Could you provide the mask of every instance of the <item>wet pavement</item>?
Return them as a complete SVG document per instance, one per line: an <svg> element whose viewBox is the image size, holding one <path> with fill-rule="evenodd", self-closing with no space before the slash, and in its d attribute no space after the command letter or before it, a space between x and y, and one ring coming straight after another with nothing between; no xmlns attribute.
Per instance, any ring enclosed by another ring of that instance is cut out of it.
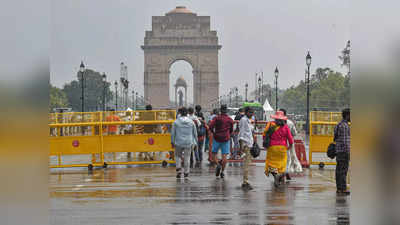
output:
<svg viewBox="0 0 400 225"><path fill-rule="evenodd" d="M278 188L274 187L272 177L266 178L263 172L263 164L252 165L250 169L250 181L254 188L250 191L243 191L240 187L242 176L241 163L231 163L226 170L224 179L215 178L215 169L204 163L200 168L193 168L188 180L176 180L175 175L175 166L169 166L165 168L158 165L113 167L105 169L97 169L90 172L85 169L51 169L49 178L50 188L50 223L60 225L75 225L82 224L91 225L160 224L310 224L349 224L349 196L336 196L334 178L334 170L327 168L323 170L315 169L305 170L303 175L295 176L293 180Z"/></svg>

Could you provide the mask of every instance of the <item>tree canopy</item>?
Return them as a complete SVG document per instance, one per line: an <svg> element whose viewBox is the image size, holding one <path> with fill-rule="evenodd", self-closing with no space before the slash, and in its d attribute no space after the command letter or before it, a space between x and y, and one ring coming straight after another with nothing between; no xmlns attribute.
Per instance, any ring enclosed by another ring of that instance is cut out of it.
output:
<svg viewBox="0 0 400 225"><path fill-rule="evenodd" d="M334 71L329 68L318 68L314 74L310 77L310 110L337 111L350 106L350 79L349 75L344 75L339 72ZM298 85L291 87L284 91L280 97L280 102L279 107L283 107L292 113L301 114L306 114L306 99L307 87L305 81L301 81Z"/></svg>
<svg viewBox="0 0 400 225"><path fill-rule="evenodd" d="M59 88L56 87L49 84L50 91L49 96L49 110L52 111L53 111L54 108L59 108L66 107L69 105L67 97L64 91Z"/></svg>
<svg viewBox="0 0 400 225"><path fill-rule="evenodd" d="M84 103L85 111L94 111L102 109L103 93L103 89L105 89L105 94L106 102L110 101L114 97L110 89L112 83L108 82L105 82L105 87L102 79L102 75L98 72L88 69L86 69L83 75L84 79L83 86L84 84ZM69 102L69 106L75 111L81 111L81 107L82 83L81 75L78 71L77 75L77 79L65 84L62 90L65 92Z"/></svg>

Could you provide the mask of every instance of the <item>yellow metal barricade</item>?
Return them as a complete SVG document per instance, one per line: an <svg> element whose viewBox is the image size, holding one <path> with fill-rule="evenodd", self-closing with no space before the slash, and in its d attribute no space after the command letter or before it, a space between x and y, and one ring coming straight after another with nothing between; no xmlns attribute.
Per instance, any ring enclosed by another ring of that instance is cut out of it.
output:
<svg viewBox="0 0 400 225"><path fill-rule="evenodd" d="M103 166L121 164L175 163L168 159L167 155L173 155L173 151L170 139L170 131L176 115L175 110L154 110L152 111L135 111L76 113L56 113L50 114L49 122L50 132L49 145L50 143L50 151L49 155L54 158L50 162L50 168L77 167L84 167ZM63 157L70 156L75 157L74 163L63 163ZM83 155L87 155L90 157L89 162L81 163L75 163L82 161ZM127 153L124 161L116 153ZM140 157L140 154L150 157ZM164 151L169 153L162 155ZM139 157L136 157L136 153L139 153Z"/></svg>
<svg viewBox="0 0 400 225"><path fill-rule="evenodd" d="M341 112L331 112L311 111L310 114L310 131L309 154L309 161L310 165L318 165L322 163L325 165L336 165L336 161L329 158L326 154L327 148L333 140L334 134L334 129L337 123L341 121L342 117Z"/></svg>

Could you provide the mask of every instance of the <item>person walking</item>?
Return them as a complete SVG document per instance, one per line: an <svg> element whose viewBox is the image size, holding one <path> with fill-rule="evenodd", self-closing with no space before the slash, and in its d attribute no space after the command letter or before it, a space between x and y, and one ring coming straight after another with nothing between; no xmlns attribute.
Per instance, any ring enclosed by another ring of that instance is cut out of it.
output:
<svg viewBox="0 0 400 225"><path fill-rule="evenodd" d="M269 138L270 142L267 150L267 155L265 163L265 175L268 176L271 174L274 176L274 184L276 187L284 182L285 174L287 163L287 150L293 146L294 141L291 133L289 128L285 122L287 118L282 111L277 111L274 115L270 115L272 119L276 120L272 122L268 122L265 128L263 136L265 140L265 138ZM289 146L286 144L289 143Z"/></svg>
<svg viewBox="0 0 400 225"><path fill-rule="evenodd" d="M110 115L106 117L106 121L109 122L116 122L121 120L114 109L111 109ZM114 135L118 134L118 125L108 125L107 128L107 134L110 135Z"/></svg>
<svg viewBox="0 0 400 225"><path fill-rule="evenodd" d="M200 120L194 114L194 109L191 107L189 107L188 110L188 118L192 119L195 125L198 134L200 124ZM194 158L195 153L197 150L198 146L198 142L192 144L192 150L190 158L190 167L193 168L194 164ZM196 163L198 162L196 157Z"/></svg>
<svg viewBox="0 0 400 225"><path fill-rule="evenodd" d="M242 152L242 149L240 148L239 139L239 122L241 119L241 118L245 116L245 110L244 108L240 108L234 119L235 122L234 127L234 132L232 136L233 143L234 145L232 151L231 159L237 159Z"/></svg>
<svg viewBox="0 0 400 225"><path fill-rule="evenodd" d="M217 164L216 171L216 176L219 177L224 178L224 172L227 161L227 156L230 151L230 143L231 135L233 131L233 120L227 114L227 105L221 105L220 114L211 121L209 126L212 133L213 133L212 154L212 161ZM218 160L217 155L220 148L222 155L222 160Z"/></svg>
<svg viewBox="0 0 400 225"><path fill-rule="evenodd" d="M154 121L156 119L155 116L154 112L152 112L153 108L151 104L149 104L145 106L145 110L147 111L141 112L140 111L139 116L140 120L150 121ZM141 125L143 128L143 133L146 134L152 134L156 133L157 125L153 124L147 124L145 125ZM142 157L143 153L145 157L144 158L145 161L150 160L154 160L155 156L155 152L141 152L138 157Z"/></svg>
<svg viewBox="0 0 400 225"><path fill-rule="evenodd" d="M183 107L181 110L181 115L173 124L171 132L171 143L173 148L175 148L175 154L177 178L182 178L182 160L183 158L184 176L186 178L188 178L190 170L189 166L190 162L190 154L192 150L193 143L197 143L197 131L194 123L192 119L188 118L187 113L188 113L187 109Z"/></svg>
<svg viewBox="0 0 400 225"><path fill-rule="evenodd" d="M202 107L200 105L196 105L195 108L195 116L199 117L197 118L202 118L204 121L204 116L202 112L201 113Z"/></svg>
<svg viewBox="0 0 400 225"><path fill-rule="evenodd" d="M294 146L291 147L293 148L288 149L288 153L287 151L288 156L286 174L285 173L286 177L287 180L291 180L290 173L299 173L303 172L302 167L297 157ZM285 121L288 126L291 132L293 138L295 138L297 135L297 130L295 125L293 121L292 122L289 118ZM285 109L282 108L278 110L283 112L286 117L287 115L287 113Z"/></svg>
<svg viewBox="0 0 400 225"><path fill-rule="evenodd" d="M243 189L247 189L249 190L253 189L251 185L249 184L248 179L249 166L251 158L250 149L253 145L254 141L254 137L253 134L254 128L250 120L253 114L253 110L249 107L244 108L245 115L240 119L239 126L239 142L241 151L244 153L243 179L243 181L241 186Z"/></svg>
<svg viewBox="0 0 400 225"><path fill-rule="evenodd" d="M215 108L216 109L213 109L212 113L209 118L209 124L218 114L219 116L219 110Z"/></svg>
<svg viewBox="0 0 400 225"><path fill-rule="evenodd" d="M200 123L197 130L198 132L198 144L195 153L196 163L198 163L200 165L203 159L203 151L205 140L205 138L207 134L207 130L208 128L203 114L201 111L201 107L200 105L196 105L195 108L195 115L199 121Z"/></svg>
<svg viewBox="0 0 400 225"><path fill-rule="evenodd" d="M349 195L351 193L347 189L347 175L349 166L350 156L350 131L349 122L351 122L350 117L350 110L351 109L347 108L342 111L342 119L336 126L334 130L334 140L336 143L335 151L336 149L336 160L337 162L335 174L336 176L336 180L337 194Z"/></svg>
<svg viewBox="0 0 400 225"><path fill-rule="evenodd" d="M209 160L210 164L213 164L211 149L212 151L212 144L213 136L212 138L212 133L208 128L205 144L205 151L208 151L208 162ZM219 114L218 109L213 109L213 110L211 114L207 119L208 119L207 123L209 129L209 126L212 120Z"/></svg>

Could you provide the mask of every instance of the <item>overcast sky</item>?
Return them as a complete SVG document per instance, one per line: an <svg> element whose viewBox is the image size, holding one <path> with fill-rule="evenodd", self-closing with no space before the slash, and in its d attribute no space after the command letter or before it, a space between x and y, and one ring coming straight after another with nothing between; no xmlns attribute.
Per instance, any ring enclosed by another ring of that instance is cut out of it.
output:
<svg viewBox="0 0 400 225"><path fill-rule="evenodd" d="M232 86L237 86L243 94L245 82L249 82L249 89L254 90L256 72L264 71L264 82L273 83L273 72L277 64L280 72L279 86L285 88L295 85L304 77L306 53L309 49L313 58L311 67L312 71L319 67L330 67L339 71L345 71L337 57L349 39L348 0L318 0L296 1L290 0L268 1L196 0L198 1L152 0L141 1L135 0L53 0L51 8L51 83L59 87L75 78L82 59L87 67L106 74L111 81L119 79L119 65L122 60L128 67L128 78L132 81L136 90L143 94L144 55L141 48L146 30L151 30L151 17L163 15L181 4L201 16L211 16L211 29L216 31L222 48L219 53L220 95L225 94ZM191 68L185 63L178 63L171 68L171 75L177 76L181 74L191 82Z"/></svg>

